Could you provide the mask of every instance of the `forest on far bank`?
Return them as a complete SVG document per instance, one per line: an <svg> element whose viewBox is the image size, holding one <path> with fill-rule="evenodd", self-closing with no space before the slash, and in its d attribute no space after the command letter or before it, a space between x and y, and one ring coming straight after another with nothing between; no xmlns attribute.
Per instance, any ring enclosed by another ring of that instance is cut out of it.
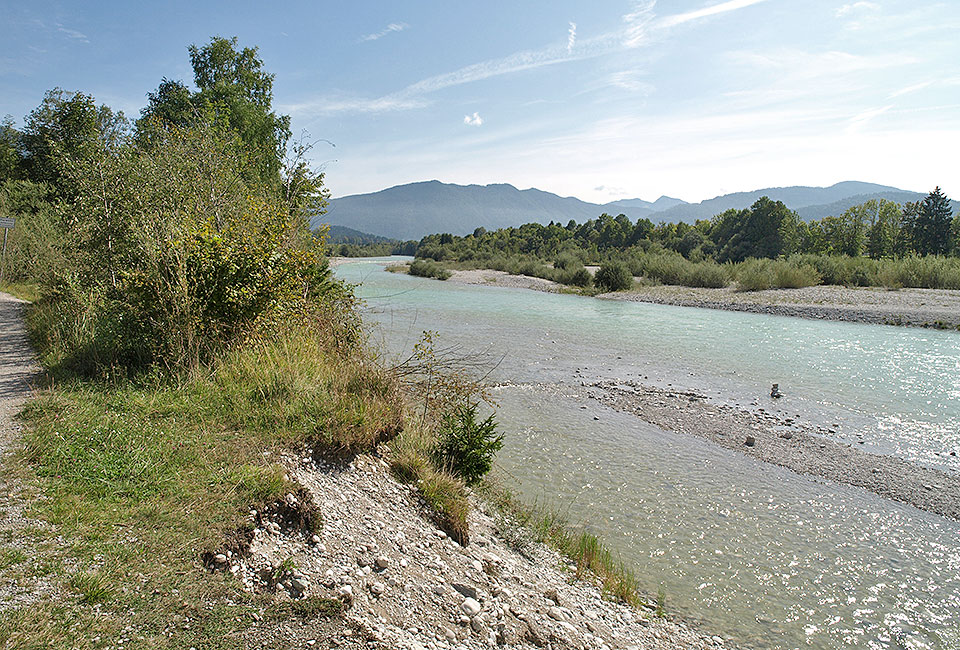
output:
<svg viewBox="0 0 960 650"><path fill-rule="evenodd" d="M631 222L626 216L602 214L581 224L533 223L490 231L480 228L463 237L445 233L429 235L418 242L332 244L331 253L345 256L404 254L437 264L420 264L415 271L438 277L444 267L487 268L540 277L590 290L594 279L580 270L586 265L618 267L617 275L638 277L646 282L720 288L735 283L743 290L832 284L856 286L914 287L960 289L960 214L952 215L949 199L938 186L921 201L902 204L878 198L852 207L840 215L805 222L783 203L763 196L747 209L730 209L706 221L655 224L647 218ZM631 283L622 281L593 289L628 289Z"/></svg>

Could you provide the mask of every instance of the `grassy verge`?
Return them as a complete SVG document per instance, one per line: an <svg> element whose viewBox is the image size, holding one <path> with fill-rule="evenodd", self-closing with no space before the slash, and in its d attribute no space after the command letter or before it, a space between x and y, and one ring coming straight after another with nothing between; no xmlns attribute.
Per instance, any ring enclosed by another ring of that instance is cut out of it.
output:
<svg viewBox="0 0 960 650"><path fill-rule="evenodd" d="M87 648L116 647L122 639L132 648L236 648L245 629L264 616L278 615L272 597L245 593L232 575L207 573L201 561L204 554L228 546L249 527L248 508L277 501L298 487L289 483L282 468L272 461L283 448L305 447L320 451L363 450L394 436L402 424L402 404L394 379L356 346L345 346L334 328L294 329L277 338L255 341L189 377L160 379L148 377L111 382L63 380L44 390L26 409L25 454L9 464L22 467L21 478L44 496L33 503L31 515L54 525L51 529L30 531L39 560L27 563L5 555L5 577L27 586L41 578L55 582L63 596L4 614L0 620L0 646L22 648L58 647ZM308 615L336 615L329 603L315 603Z"/></svg>
<svg viewBox="0 0 960 650"><path fill-rule="evenodd" d="M20 282L14 283L5 283L0 283L0 292L4 292L26 301L35 302L40 298L40 290L39 285L32 283L24 283Z"/></svg>

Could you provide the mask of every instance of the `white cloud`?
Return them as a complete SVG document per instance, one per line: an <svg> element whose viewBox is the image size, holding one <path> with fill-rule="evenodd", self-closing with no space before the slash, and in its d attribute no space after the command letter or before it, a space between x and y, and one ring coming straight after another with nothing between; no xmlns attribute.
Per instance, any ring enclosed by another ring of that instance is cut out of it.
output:
<svg viewBox="0 0 960 650"><path fill-rule="evenodd" d="M68 37L72 39L77 40L84 43L89 43L89 39L84 33L58 25L57 27L57 31L64 34Z"/></svg>
<svg viewBox="0 0 960 650"><path fill-rule="evenodd" d="M483 120L477 111L470 115L465 115L463 120L464 124L472 126L480 126L483 124Z"/></svg>
<svg viewBox="0 0 960 650"><path fill-rule="evenodd" d="M701 18L728 12L758 4L766 0L729 0L724 2L701 9L684 13L666 16L658 21L657 27L670 27Z"/></svg>
<svg viewBox="0 0 960 650"><path fill-rule="evenodd" d="M387 27L378 32L361 36L359 40L360 42L375 41L391 33L400 32L408 28L410 26L405 23L390 23Z"/></svg>
<svg viewBox="0 0 960 650"><path fill-rule="evenodd" d="M878 4L864 0L863 0L852 3L845 4L835 10L835 16L839 18L846 16L858 10L869 10L874 11L880 8Z"/></svg>
<svg viewBox="0 0 960 650"><path fill-rule="evenodd" d="M575 22L570 22L568 32L567 52L571 54L576 41L577 31L577 26Z"/></svg>

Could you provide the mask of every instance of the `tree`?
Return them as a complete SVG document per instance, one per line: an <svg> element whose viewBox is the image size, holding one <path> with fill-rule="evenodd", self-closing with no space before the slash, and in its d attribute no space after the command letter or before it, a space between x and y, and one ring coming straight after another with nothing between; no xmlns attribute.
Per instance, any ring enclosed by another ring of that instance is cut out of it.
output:
<svg viewBox="0 0 960 650"><path fill-rule="evenodd" d="M932 254L937 255L943 255L948 253L950 248L950 236L952 213L950 200L937 186L920 204L912 223L912 240L917 253L924 255Z"/></svg>
<svg viewBox="0 0 960 650"><path fill-rule="evenodd" d="M884 199L867 201L866 205L870 216L870 225L867 232L867 254L874 259L898 257L898 242L902 236L902 229L901 208L897 203Z"/></svg>
<svg viewBox="0 0 960 650"><path fill-rule="evenodd" d="M719 216L712 235L719 249L718 257L723 261L741 261L749 257L762 258L773 258L794 252L799 245L800 221L796 213L790 210L781 201L773 201L765 196L757 200L750 208L743 210L728 210Z"/></svg>
<svg viewBox="0 0 960 650"><path fill-rule="evenodd" d="M182 82L163 79L156 92L148 94L148 105L142 112L137 124L138 138L141 142L149 141L159 129L169 126L187 127L198 121L203 121L239 138L246 154L244 174L248 181L254 180L280 187L288 141L291 137L289 116L277 115L272 109L272 90L274 75L265 72L257 48L237 48L237 38L212 37L210 43L202 47L191 45L189 51L197 92L191 92Z"/></svg>
<svg viewBox="0 0 960 650"><path fill-rule="evenodd" d="M22 137L24 166L27 175L31 180L59 185L63 179L62 161L66 159L78 159L94 148L100 146L113 150L121 146L126 141L129 130L129 124L122 112L115 113L105 105L97 106L93 97L79 92L70 92L57 88L47 92L41 104L28 115Z"/></svg>
<svg viewBox="0 0 960 650"><path fill-rule="evenodd" d="M19 176L21 164L20 145L21 134L16 130L12 116L6 115L0 124L0 184L9 179L14 179Z"/></svg>

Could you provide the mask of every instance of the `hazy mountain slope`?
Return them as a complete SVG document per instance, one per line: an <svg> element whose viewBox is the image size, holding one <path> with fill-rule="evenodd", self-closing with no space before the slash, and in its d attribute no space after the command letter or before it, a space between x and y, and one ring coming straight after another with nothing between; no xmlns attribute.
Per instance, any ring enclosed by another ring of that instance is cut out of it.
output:
<svg viewBox="0 0 960 650"><path fill-rule="evenodd" d="M393 187L376 193L348 196L332 200L327 214L314 219L314 223L328 223L399 239L419 239L426 234L442 232L466 234L481 226L490 229L521 225L525 223L575 220L579 222L596 217L604 211L604 207L569 197L565 198L536 189L520 190L510 185L502 184L483 186L476 185L464 186L429 181Z"/></svg>
<svg viewBox="0 0 960 650"><path fill-rule="evenodd" d="M859 203L884 193L899 193L913 197L916 193L904 191L894 187L854 181L846 181L825 188L819 187L798 186L758 189L750 192L740 192L724 195L695 204L680 205L656 213L650 218L654 221L684 221L691 223L697 219L708 219L730 208L742 209L748 207L763 195L781 201L792 209L799 211L808 206L819 206L831 204L853 197L859 197L852 205Z"/></svg>
<svg viewBox="0 0 960 650"><path fill-rule="evenodd" d="M800 217L806 221L821 219L827 216L839 216L850 207L861 204L871 199L885 199L902 204L909 202L922 201L927 194L923 193L896 190L898 191L873 193L849 197L827 204L806 206L796 210ZM951 201L953 214L960 208L960 201Z"/></svg>

